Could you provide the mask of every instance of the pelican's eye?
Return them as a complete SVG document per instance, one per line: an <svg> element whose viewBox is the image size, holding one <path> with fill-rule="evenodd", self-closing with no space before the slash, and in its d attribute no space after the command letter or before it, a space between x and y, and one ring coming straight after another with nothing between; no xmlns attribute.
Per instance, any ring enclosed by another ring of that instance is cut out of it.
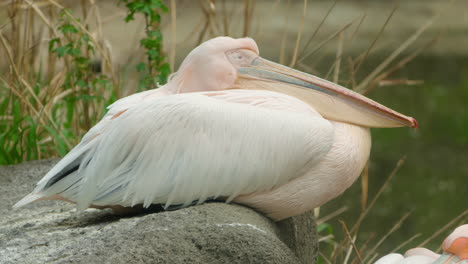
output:
<svg viewBox="0 0 468 264"><path fill-rule="evenodd" d="M233 53L231 56L236 60L242 60L243 58L243 56L241 54L237 53Z"/></svg>
<svg viewBox="0 0 468 264"><path fill-rule="evenodd" d="M231 61L236 62L241 62L244 58L244 57L239 50L233 50L235 51L231 51L227 53L227 54Z"/></svg>
<svg viewBox="0 0 468 264"><path fill-rule="evenodd" d="M234 66L239 67L243 67L251 65L252 61L258 56L257 54L249 50L243 49L238 49L234 50L226 51L226 55L228 59Z"/></svg>

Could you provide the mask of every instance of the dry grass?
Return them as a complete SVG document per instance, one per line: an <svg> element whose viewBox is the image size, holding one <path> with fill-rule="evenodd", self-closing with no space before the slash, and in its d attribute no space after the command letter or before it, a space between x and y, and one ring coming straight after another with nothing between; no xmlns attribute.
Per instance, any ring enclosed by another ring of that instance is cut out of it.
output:
<svg viewBox="0 0 468 264"><path fill-rule="evenodd" d="M26 160L47 158L53 156L63 155L78 142L81 136L95 123L101 118L110 100L114 100L118 94L119 80L115 76L112 62L110 60L110 48L99 38L99 34L92 34L88 29L88 21L95 20L99 30L100 21L98 6L82 0L82 8L81 21L76 18L60 4L54 1L33 2L26 0L24 1L14 1L7 5L7 19L0 29L1 52L9 59L3 62L0 78L0 113L3 120L0 124L1 135L0 140L1 149L0 164L16 163ZM60 56L49 47L55 38L56 47L79 44L76 48L77 56ZM65 23L72 25L80 32L74 34L61 32L58 28ZM78 55L89 60L89 68L80 68L77 64ZM101 63L99 73L92 69L92 60L99 58ZM87 38L87 45L82 41Z"/></svg>

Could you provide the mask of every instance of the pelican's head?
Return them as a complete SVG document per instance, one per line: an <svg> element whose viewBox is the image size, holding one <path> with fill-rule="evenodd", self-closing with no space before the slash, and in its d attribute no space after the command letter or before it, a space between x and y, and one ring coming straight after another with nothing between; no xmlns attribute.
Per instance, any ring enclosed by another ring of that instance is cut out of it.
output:
<svg viewBox="0 0 468 264"><path fill-rule="evenodd" d="M206 41L192 51L183 62L179 70L171 80L181 92L210 91L233 89L269 90L293 96L309 104L324 117L331 120L349 123L367 127L395 127L402 126L417 127L416 119L404 115L382 105L360 94L336 84L267 60L260 57L258 48L254 40L249 38L234 39L229 37L219 37Z"/></svg>
<svg viewBox="0 0 468 264"><path fill-rule="evenodd" d="M442 249L446 252L456 255L461 259L464 260L468 260L468 224L467 224L460 226L453 231L444 241L442 245Z"/></svg>
<svg viewBox="0 0 468 264"><path fill-rule="evenodd" d="M229 58L231 52L248 52L249 55L248 60L252 57L258 57L259 52L256 44L254 40L249 38L234 39L229 37L219 37L209 40L203 43L191 51L184 60L176 73L170 78L170 82L175 82L179 87L179 91L184 92L211 91L232 89L236 81L239 76L238 67L231 62Z"/></svg>

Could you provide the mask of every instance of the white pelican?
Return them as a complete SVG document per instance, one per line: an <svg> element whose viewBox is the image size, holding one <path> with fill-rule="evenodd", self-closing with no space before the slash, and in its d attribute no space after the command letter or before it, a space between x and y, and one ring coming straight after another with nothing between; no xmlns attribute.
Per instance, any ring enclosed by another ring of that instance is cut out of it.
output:
<svg viewBox="0 0 468 264"><path fill-rule="evenodd" d="M468 264L468 223L455 229L442 243L442 248L444 252L442 255L434 253L434 252L425 248L415 248L407 251L404 256L400 254L394 253L385 256L381 258L373 264L456 264L454 263L463 264Z"/></svg>
<svg viewBox="0 0 468 264"><path fill-rule="evenodd" d="M321 205L340 194L351 185L361 172L368 158L371 146L369 127L395 127L402 126L417 127L416 120L396 112L344 87L261 58L255 41L249 38L234 39L227 37L219 37L205 42L190 52L178 70L163 87L128 96L115 102L101 121L92 128L75 147L40 180L33 192L18 202L14 207L19 207L36 200L59 199L76 203L79 208L96 207L118 208L162 204L166 208L173 205L182 207L212 199L237 202L257 209L276 221L296 215Z"/></svg>

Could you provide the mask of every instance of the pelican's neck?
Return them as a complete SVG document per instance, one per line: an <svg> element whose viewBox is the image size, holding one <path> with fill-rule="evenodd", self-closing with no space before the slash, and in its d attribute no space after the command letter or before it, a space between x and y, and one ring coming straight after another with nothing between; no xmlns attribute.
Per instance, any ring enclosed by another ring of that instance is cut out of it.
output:
<svg viewBox="0 0 468 264"><path fill-rule="evenodd" d="M315 169L318 174L322 174L326 179L327 188L330 188L331 193L328 200L332 199L344 192L359 176L368 161L371 147L371 138L369 129L351 124L331 121L334 125L335 129L335 140L331 150L326 156L321 165L322 169L319 168ZM329 170L331 171L328 175L324 175L323 172Z"/></svg>
<svg viewBox="0 0 468 264"><path fill-rule="evenodd" d="M224 90L233 85L227 85L222 82L215 79L202 78L191 71L179 71L174 74L166 85L164 85L169 92L173 94L186 93Z"/></svg>
<svg viewBox="0 0 468 264"><path fill-rule="evenodd" d="M292 198L295 199L298 209L304 212L322 205L343 193L359 177L369 158L371 144L370 129L346 123L331 121L335 129L334 142L332 147L323 160L304 175L294 180L295 187L297 191Z"/></svg>

